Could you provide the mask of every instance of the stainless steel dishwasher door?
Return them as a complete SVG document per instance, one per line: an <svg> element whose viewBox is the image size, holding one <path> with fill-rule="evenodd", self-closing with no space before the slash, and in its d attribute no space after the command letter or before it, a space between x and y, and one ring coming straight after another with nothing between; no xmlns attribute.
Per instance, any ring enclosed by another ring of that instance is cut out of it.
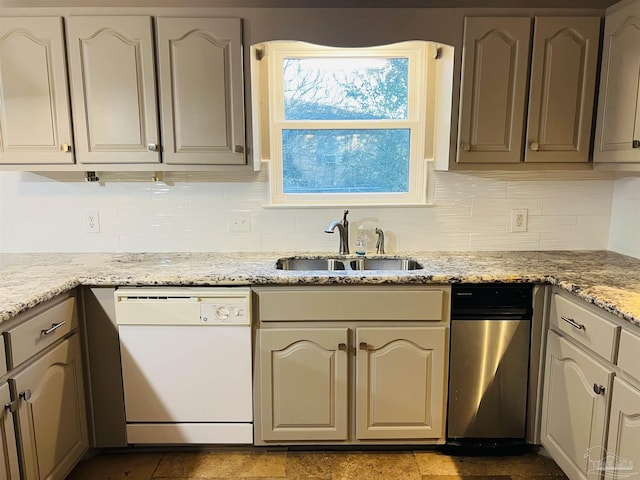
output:
<svg viewBox="0 0 640 480"><path fill-rule="evenodd" d="M525 434L526 419L529 347L531 322L527 320L451 320L450 379L448 409L448 438L524 438Z"/></svg>

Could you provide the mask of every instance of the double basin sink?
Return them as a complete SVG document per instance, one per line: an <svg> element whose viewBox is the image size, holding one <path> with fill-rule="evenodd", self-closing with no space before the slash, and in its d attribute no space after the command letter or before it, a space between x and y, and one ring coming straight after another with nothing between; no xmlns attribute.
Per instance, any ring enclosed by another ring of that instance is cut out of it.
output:
<svg viewBox="0 0 640 480"><path fill-rule="evenodd" d="M277 259L276 268L280 270L299 271L343 271L394 270L405 271L421 269L424 268L419 262L413 259L404 257L373 257L351 258L339 258L323 257L317 258L293 257Z"/></svg>

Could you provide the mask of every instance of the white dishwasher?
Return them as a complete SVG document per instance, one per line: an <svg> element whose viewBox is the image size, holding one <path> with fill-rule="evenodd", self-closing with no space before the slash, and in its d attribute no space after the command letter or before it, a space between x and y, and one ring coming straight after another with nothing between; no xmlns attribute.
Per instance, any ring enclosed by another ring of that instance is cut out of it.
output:
<svg viewBox="0 0 640 480"><path fill-rule="evenodd" d="M126 422L127 440L128 444L251 444L253 440L252 389L252 369L250 287L133 287L117 289L115 293L116 320L120 339Z"/></svg>

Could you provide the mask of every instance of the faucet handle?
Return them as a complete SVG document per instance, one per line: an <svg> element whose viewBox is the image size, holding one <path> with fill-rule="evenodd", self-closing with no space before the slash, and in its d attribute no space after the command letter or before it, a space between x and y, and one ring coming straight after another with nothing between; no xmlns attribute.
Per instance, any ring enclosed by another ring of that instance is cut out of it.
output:
<svg viewBox="0 0 640 480"><path fill-rule="evenodd" d="M375 231L375 232L378 236L377 242L376 245L376 253L380 254L384 254L385 253L384 242L384 231L376 226Z"/></svg>

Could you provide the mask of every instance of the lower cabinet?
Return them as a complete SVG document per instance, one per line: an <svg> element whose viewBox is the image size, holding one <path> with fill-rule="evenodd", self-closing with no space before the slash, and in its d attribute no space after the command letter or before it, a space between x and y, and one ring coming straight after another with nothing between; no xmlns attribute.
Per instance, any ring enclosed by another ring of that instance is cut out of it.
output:
<svg viewBox="0 0 640 480"><path fill-rule="evenodd" d="M4 407L0 412L0 478L8 480L20 480L14 425L12 412L14 404L11 402L8 383L0 385L0 405Z"/></svg>
<svg viewBox="0 0 640 480"><path fill-rule="evenodd" d="M88 449L88 439L80 344L77 333L62 342L25 368L8 379L17 400L17 426L24 480L63 480Z"/></svg>
<svg viewBox="0 0 640 480"><path fill-rule="evenodd" d="M600 473L596 464L605 453L607 410L614 370L553 331L549 331L548 336L541 434L543 445L566 474L573 480L599 477Z"/></svg>
<svg viewBox="0 0 640 480"><path fill-rule="evenodd" d="M613 387L606 464L607 471L613 472L621 478L625 478L625 473L637 473L640 468L640 384L634 386L626 381L615 377Z"/></svg>
<svg viewBox="0 0 640 480"><path fill-rule="evenodd" d="M364 440L430 440L434 443L444 437L444 426L446 327L382 327L284 328L262 329L258 332L260 357L259 378L261 412L260 417L261 439L267 441L336 441L340 442ZM355 433L349 428L352 414L355 422Z"/></svg>

